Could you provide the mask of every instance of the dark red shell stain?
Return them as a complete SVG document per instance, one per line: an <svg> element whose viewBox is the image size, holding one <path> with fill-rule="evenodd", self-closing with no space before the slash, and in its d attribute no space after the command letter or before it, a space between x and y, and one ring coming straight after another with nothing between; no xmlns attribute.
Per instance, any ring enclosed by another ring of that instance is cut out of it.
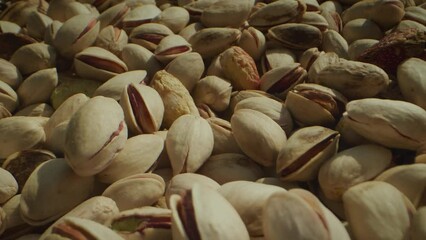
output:
<svg viewBox="0 0 426 240"><path fill-rule="evenodd" d="M156 34L150 34L146 33L144 34L137 34L132 38L141 39L150 42L151 42L158 45L159 43L166 35Z"/></svg>
<svg viewBox="0 0 426 240"><path fill-rule="evenodd" d="M136 120L137 124L141 130L143 129L144 117L149 118L150 114L142 97L135 87L133 85L129 85L127 89L127 91L132 109L133 114ZM149 128L154 129L154 127L153 126L149 126Z"/></svg>
<svg viewBox="0 0 426 240"><path fill-rule="evenodd" d="M178 46L176 47L167 49L167 50L159 53L156 55L171 55L183 53L188 51L191 49L187 46Z"/></svg>
<svg viewBox="0 0 426 240"><path fill-rule="evenodd" d="M180 203L178 203L177 210L178 210L179 218L180 218L184 228L187 235L190 240L201 240L201 239L197 226L195 218L195 211L193 207L192 195L192 191L188 190L183 197Z"/></svg>
<svg viewBox="0 0 426 240"><path fill-rule="evenodd" d="M121 73L126 72L126 69L122 66L111 61L104 59L89 56L82 55L78 57L79 60L93 67L111 72L117 73Z"/></svg>
<svg viewBox="0 0 426 240"><path fill-rule="evenodd" d="M285 76L284 76L278 81L270 87L267 91L267 92L272 94L277 93L281 93L287 90L302 76L304 68L299 67L297 68Z"/></svg>
<svg viewBox="0 0 426 240"><path fill-rule="evenodd" d="M94 28L98 21L96 18L94 19L92 19L85 28L80 34L74 41L74 43L78 41L80 39L87 33L92 29Z"/></svg>

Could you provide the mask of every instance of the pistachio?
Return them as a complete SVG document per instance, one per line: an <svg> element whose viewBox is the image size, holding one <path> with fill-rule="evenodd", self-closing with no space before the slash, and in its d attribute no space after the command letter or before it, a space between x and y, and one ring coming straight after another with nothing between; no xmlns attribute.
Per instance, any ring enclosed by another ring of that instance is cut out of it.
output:
<svg viewBox="0 0 426 240"><path fill-rule="evenodd" d="M0 33L13 33L17 34L21 32L22 31L21 27L17 24L9 21L6 21L0 20Z"/></svg>
<svg viewBox="0 0 426 240"><path fill-rule="evenodd" d="M0 168L0 177L1 181L0 186L0 203L3 204L6 202L16 194L17 194L18 190L18 184L16 180L12 174L8 171L2 168Z"/></svg>
<svg viewBox="0 0 426 240"><path fill-rule="evenodd" d="M266 49L266 40L264 34L258 30L252 27L243 30L240 38L238 42L238 46L240 47L250 55L255 61L259 60L264 53Z"/></svg>
<svg viewBox="0 0 426 240"><path fill-rule="evenodd" d="M335 52L340 58L349 59L348 52L348 43L342 35L341 35L337 32L333 30L328 30L324 32L323 36L322 49L326 52Z"/></svg>
<svg viewBox="0 0 426 240"><path fill-rule="evenodd" d="M164 68L167 72L172 74L174 76L179 79L189 92L191 92L197 83L200 79L204 72L205 67L201 55L195 52L190 52L192 53L187 53L179 56L174 59Z"/></svg>
<svg viewBox="0 0 426 240"><path fill-rule="evenodd" d="M100 23L100 29L102 29L109 25L111 25L115 27L120 25L125 16L130 12L130 7L129 7L127 2L122 2L111 7L102 12L99 16L98 19Z"/></svg>
<svg viewBox="0 0 426 240"><path fill-rule="evenodd" d="M425 222L426 218L426 207L421 207L414 216L412 221L410 231L410 235L411 239L416 240L420 240L425 237L426 237L426 231L425 227L423 223Z"/></svg>
<svg viewBox="0 0 426 240"><path fill-rule="evenodd" d="M210 125L212 129L214 138L214 145L213 149L212 154L229 153L242 153L239 146L238 146L233 135L230 122L220 118L214 117L210 117L206 119Z"/></svg>
<svg viewBox="0 0 426 240"><path fill-rule="evenodd" d="M212 108L212 110L220 112L225 110L228 107L231 95L232 88L230 83L220 78L213 76L207 76L199 81L195 87L193 95L194 98L194 102L198 105L203 103L207 105Z"/></svg>
<svg viewBox="0 0 426 240"><path fill-rule="evenodd" d="M124 30L109 25L101 30L98 36L94 45L105 49L113 53L118 56L120 56L120 54L123 48L127 43L128 41L128 37Z"/></svg>
<svg viewBox="0 0 426 240"><path fill-rule="evenodd" d="M248 18L250 11L254 4L254 1L250 0L229 1L223 0L219 0L210 5L205 9L203 11L200 18L201 23L207 27L234 27L236 28L242 25L244 21Z"/></svg>
<svg viewBox="0 0 426 240"><path fill-rule="evenodd" d="M22 76L20 72L16 66L10 62L4 59L0 59L0 79L14 89L15 89L21 84L22 80Z"/></svg>
<svg viewBox="0 0 426 240"><path fill-rule="evenodd" d="M361 39L373 39L380 40L383 36L382 30L379 27L375 22L369 19L358 18L351 21L350 21L344 25L342 33L343 36L349 44L353 42L354 41Z"/></svg>
<svg viewBox="0 0 426 240"><path fill-rule="evenodd" d="M17 92L20 102L21 107L25 107L31 104L42 103L48 101L54 89L58 83L58 77L56 68L50 68L46 69L40 70L34 73L24 80L22 84L18 88Z"/></svg>
<svg viewBox="0 0 426 240"><path fill-rule="evenodd" d="M153 21L164 25L166 26L176 34L182 30L189 23L190 17L189 13L188 12L185 8L173 6L163 10L162 12L153 19Z"/></svg>
<svg viewBox="0 0 426 240"><path fill-rule="evenodd" d="M179 35L170 35L165 37L159 42L159 43L156 49L155 50L155 56L159 61L163 63L167 63L179 56L183 55L192 51L191 45L182 37Z"/></svg>
<svg viewBox="0 0 426 240"><path fill-rule="evenodd" d="M161 69L160 63L159 63L154 54L145 48L141 46L134 44L127 44L125 47L124 45L121 55L123 61L128 67L129 71L138 70L146 70L149 77L152 77L155 73Z"/></svg>
<svg viewBox="0 0 426 240"><path fill-rule="evenodd" d="M205 28L192 35L188 41L191 45L194 52L197 52L205 59L214 57L227 49L236 42L239 38L241 34L240 30L231 28Z"/></svg>
<svg viewBox="0 0 426 240"><path fill-rule="evenodd" d="M406 100L419 106L426 110L426 84L423 80L426 73L426 61L422 60L418 58L410 58L398 66L397 71L397 78L399 87L403 95Z"/></svg>
<svg viewBox="0 0 426 240"><path fill-rule="evenodd" d="M13 115L16 116L22 116L49 117L53 114L54 110L51 106L45 103L37 103L28 106L20 110Z"/></svg>
<svg viewBox="0 0 426 240"><path fill-rule="evenodd" d="M40 13L41 12L34 11L28 16L28 20L27 24L28 34L36 39L43 39L47 28L52 22L53 20L49 17L44 14Z"/></svg>
<svg viewBox="0 0 426 240"><path fill-rule="evenodd" d="M0 105L2 105L6 110L10 112L14 112L17 107L18 107L19 103L18 96L16 92L7 84L4 82L0 81Z"/></svg>
<svg viewBox="0 0 426 240"><path fill-rule="evenodd" d="M278 48L270 48L266 49L265 53L261 60L261 64L262 72L265 73L272 69L280 67L291 64L295 62L296 58L295 54L290 50L286 48L280 47Z"/></svg>
<svg viewBox="0 0 426 240"><path fill-rule="evenodd" d="M16 66L23 75L28 75L43 69L51 68L55 67L56 61L56 50L51 46L44 43L32 43L34 44L29 44L22 47L17 50L11 57L10 62Z"/></svg>
<svg viewBox="0 0 426 240"><path fill-rule="evenodd" d="M131 8L130 12L125 15L121 22L123 29L128 33L130 33L134 28L146 23L152 22L153 19L161 13L161 11L156 5L152 4L149 4L145 5L140 5L133 8Z"/></svg>
<svg viewBox="0 0 426 240"><path fill-rule="evenodd" d="M147 23L137 27L133 29L129 36L130 42L140 45L146 48L151 51L154 51L163 38L170 35L173 35L173 31L170 30L167 26L157 23Z"/></svg>
<svg viewBox="0 0 426 240"><path fill-rule="evenodd" d="M307 76L306 70L301 67L299 63L293 63L282 67L274 68L263 75L260 80L260 89L271 94L275 94L282 98L284 98L291 89L298 84L304 81Z"/></svg>
<svg viewBox="0 0 426 240"><path fill-rule="evenodd" d="M44 32L43 40L44 40L46 44L52 45L54 44L54 40L60 28L62 27L63 23L59 21L55 20L53 20L46 28Z"/></svg>
<svg viewBox="0 0 426 240"><path fill-rule="evenodd" d="M305 50L314 47L319 47L322 42L322 35L321 31L317 28L313 26L301 23L286 23L273 27L268 30L268 37L279 42L285 47L298 50Z"/></svg>
<svg viewBox="0 0 426 240"><path fill-rule="evenodd" d="M324 32L328 29L329 25L325 17L324 17L320 14L316 12L306 11L308 12L304 13L300 22L301 23L310 25L316 27L321 31ZM319 3L315 0L313 0L313 2L317 4Z"/></svg>
<svg viewBox="0 0 426 240"><path fill-rule="evenodd" d="M349 60L355 60L367 49L379 42L378 40L372 39L360 39L355 41L350 44L348 50Z"/></svg>
<svg viewBox="0 0 426 240"><path fill-rule="evenodd" d="M194 34L201 30L205 28L200 22L196 22L188 25L178 33L181 36L188 41Z"/></svg>

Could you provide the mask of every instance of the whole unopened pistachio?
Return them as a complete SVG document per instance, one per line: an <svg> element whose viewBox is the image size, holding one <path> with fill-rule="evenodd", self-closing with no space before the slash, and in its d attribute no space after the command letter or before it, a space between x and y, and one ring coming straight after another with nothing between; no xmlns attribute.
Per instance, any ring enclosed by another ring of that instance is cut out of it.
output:
<svg viewBox="0 0 426 240"><path fill-rule="evenodd" d="M412 240L420 240L425 238L426 236L426 228L424 223L426 220L426 207L423 207L419 209L413 217L413 218L410 229L410 236Z"/></svg>
<svg viewBox="0 0 426 240"><path fill-rule="evenodd" d="M4 203L14 196L18 191L18 184L16 180L12 174L8 171L2 168L0 168L0 180L1 178L0 185L0 203L2 204Z"/></svg>
<svg viewBox="0 0 426 240"><path fill-rule="evenodd" d="M286 23L273 27L268 30L268 37L279 42L285 47L298 50L305 50L314 47L319 47L322 42L322 32L317 28L313 26L301 23Z"/></svg>
<svg viewBox="0 0 426 240"><path fill-rule="evenodd" d="M202 24L208 27L237 27L241 26L246 19L247 19L254 4L254 1L250 0L244 0L232 1L220 0L216 1L203 11L200 19Z"/></svg>
<svg viewBox="0 0 426 240"><path fill-rule="evenodd" d="M44 40L46 44L52 45L54 44L54 40L56 37L57 33L62 26L63 24L62 22L55 20L53 20L46 28L44 33L43 40Z"/></svg>
<svg viewBox="0 0 426 240"><path fill-rule="evenodd" d="M241 34L240 30L231 28L216 28L206 28L199 31L190 37L188 41L191 45L194 52L198 52L204 59L206 59L214 57L222 52L226 50L238 40Z"/></svg>
<svg viewBox="0 0 426 240"><path fill-rule="evenodd" d="M349 45L348 51L349 59L351 60L355 60L367 49L371 47L375 44L378 43L378 40L372 39L360 39L353 42Z"/></svg>
<svg viewBox="0 0 426 240"><path fill-rule="evenodd" d="M129 71L136 70L143 70L147 71L149 77L152 77L155 73L161 69L160 63L159 63L154 54L147 49L143 47L136 44L132 44L130 43L123 47L123 49L121 53L121 57L123 61L128 67Z"/></svg>
<svg viewBox="0 0 426 240"><path fill-rule="evenodd" d="M31 229L27 223L23 220L20 214L20 206L21 194L17 194L11 198L5 203L2 206L0 212L3 210L6 215L0 216L0 220L3 217L2 222L0 229L0 235L3 228L7 232L1 236L7 239L8 237L12 238L17 235L18 236L24 234L21 232L27 232Z"/></svg>
<svg viewBox="0 0 426 240"><path fill-rule="evenodd" d="M200 30L205 28L203 24L200 22L195 22L188 25L178 33L180 35L188 41L196 32L200 31Z"/></svg>
<svg viewBox="0 0 426 240"><path fill-rule="evenodd" d="M231 95L232 87L230 83L218 77L214 76L207 76L199 81L196 85L193 94L194 98L194 102L198 105L203 103L208 105L214 111L220 112L225 110L228 107Z"/></svg>
<svg viewBox="0 0 426 240"><path fill-rule="evenodd" d="M4 82L0 81L0 105L2 105L6 110L10 112L14 112L18 106L19 104L19 99L17 94L9 85Z"/></svg>
<svg viewBox="0 0 426 240"><path fill-rule="evenodd" d="M49 17L48 16L37 11L33 11L28 17L28 21L27 24L28 34L36 39L40 39L43 40L45 33L45 31L50 24L51 24L53 20Z"/></svg>
<svg viewBox="0 0 426 240"><path fill-rule="evenodd" d="M182 30L189 23L190 17L189 13L188 12L185 8L174 6L167 8L154 18L153 21L164 25L166 26L176 34Z"/></svg>
<svg viewBox="0 0 426 240"><path fill-rule="evenodd" d="M22 47L17 50L11 57L10 62L16 66L20 71L24 75L31 74L40 70L55 67L56 61L56 49L52 46L48 45L44 43L32 43L34 44L29 44Z"/></svg>
<svg viewBox="0 0 426 240"><path fill-rule="evenodd" d="M349 44L353 42L354 41L361 39L374 39L378 40L382 38L383 36L382 30L380 28L375 22L369 19L358 18L351 21L350 21L344 25L342 33L343 36Z"/></svg>
<svg viewBox="0 0 426 240"><path fill-rule="evenodd" d="M348 43L345 38L336 31L332 30L328 30L324 32L323 37L322 47L323 51L328 52L334 52L339 55L340 58L348 59L349 58L348 53Z"/></svg>
<svg viewBox="0 0 426 240"><path fill-rule="evenodd" d="M16 66L10 62L4 59L0 59L0 80L6 83L14 89L15 89L21 84L22 80L22 76L20 72Z"/></svg>
<svg viewBox="0 0 426 240"><path fill-rule="evenodd" d="M426 61L418 58L410 58L399 65L397 71L397 75L398 85L403 95L406 100L426 109Z"/></svg>
<svg viewBox="0 0 426 240"><path fill-rule="evenodd" d="M167 72L171 74L181 81L183 85L187 88L189 92L191 92L203 74L205 68L203 60L200 54L195 52L190 52L192 53L187 53L179 56L174 59L164 68Z"/></svg>
<svg viewBox="0 0 426 240"><path fill-rule="evenodd" d="M231 125L235 139L243 152L252 159L263 166L269 167L274 166L276 160L279 152L283 147L287 139L285 132L276 122L266 115L258 111L250 109L240 109L234 113L231 119Z"/></svg>
<svg viewBox="0 0 426 240"><path fill-rule="evenodd" d="M127 138L127 127L124 120L124 114L119 104L114 99L98 96L91 99L80 108L72 117L67 127L65 141L64 153L67 161L75 172L79 175L84 176L88 176L97 174L107 167L118 153L123 147Z"/></svg>
<svg viewBox="0 0 426 240"><path fill-rule="evenodd" d="M17 91L21 106L25 107L31 104L42 103L48 101L54 89L58 83L58 77L56 68L49 68L47 69L43 69L38 71L34 73L24 80L22 84L19 87Z"/></svg>

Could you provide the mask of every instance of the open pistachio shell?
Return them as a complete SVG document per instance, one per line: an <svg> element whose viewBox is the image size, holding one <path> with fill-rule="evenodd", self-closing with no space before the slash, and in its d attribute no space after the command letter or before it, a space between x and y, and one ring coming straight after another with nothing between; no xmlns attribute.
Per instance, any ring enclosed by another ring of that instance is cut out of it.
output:
<svg viewBox="0 0 426 240"><path fill-rule="evenodd" d="M261 68L263 73L265 73L272 69L288 65L293 63L296 61L296 57L295 53L291 50L283 47L277 47L275 48L267 48L264 54L261 59ZM302 67L304 67L301 60Z"/></svg>
<svg viewBox="0 0 426 240"><path fill-rule="evenodd" d="M45 69L37 71L24 80L19 87L17 91L20 101L21 106L25 107L32 104L39 103L47 102L50 98L51 94L58 83L58 77L56 68L48 68L50 69Z"/></svg>
<svg viewBox="0 0 426 240"><path fill-rule="evenodd" d="M2 168L0 168L0 204L4 203L14 196L18 191L18 184L13 175L8 171Z"/></svg>
<svg viewBox="0 0 426 240"><path fill-rule="evenodd" d="M49 17L46 15L36 11L34 11L28 16L28 20L27 24L28 34L36 39L41 39L41 41L44 37L45 31L50 24L51 24L53 20Z"/></svg>
<svg viewBox="0 0 426 240"><path fill-rule="evenodd" d="M260 80L260 89L271 94L274 94L284 99L288 92L298 84L302 82L306 79L307 74L305 69L303 69L299 63L293 63L280 67L274 68L267 72L263 74Z"/></svg>
<svg viewBox="0 0 426 240"><path fill-rule="evenodd" d="M206 28L199 31L192 36L190 38L188 41L191 45L194 52L198 52L204 59L206 59L214 57L227 49L239 38L241 33L240 30L231 28Z"/></svg>
<svg viewBox="0 0 426 240"><path fill-rule="evenodd" d="M248 29L244 29L238 42L238 46L240 47L245 51L256 61L260 60L261 56L265 53L266 49L266 42L265 35L260 31L253 27L249 27Z"/></svg>
<svg viewBox="0 0 426 240"><path fill-rule="evenodd" d="M2 225L2 229L6 230L4 235L2 235L2 237L7 238L7 236L11 236L12 239L14 235L22 235L22 232L29 231L27 230L31 228L29 226L22 218L20 212L20 204L21 194L17 194L10 199L5 203L1 207L5 214ZM1 235L1 230L0 233Z"/></svg>
<svg viewBox="0 0 426 240"><path fill-rule="evenodd" d="M109 8L104 11L99 15L98 19L100 22L100 29L102 29L109 25L118 26L121 22L126 14L128 14L130 10L130 5L126 2L121 2Z"/></svg>
<svg viewBox="0 0 426 240"><path fill-rule="evenodd" d="M88 176L97 174L107 167L118 153L123 147L127 138L127 127L124 121L124 114L119 104L113 99L98 96L91 99L78 110L72 117L67 127L65 141L64 151L66 160L77 174L83 176Z"/></svg>
<svg viewBox="0 0 426 240"><path fill-rule="evenodd" d="M159 43L154 52L156 57L160 62L164 63L168 63L172 60L179 56L183 55L192 51L191 45L182 37L179 35L173 35L175 34L164 37Z"/></svg>
<svg viewBox="0 0 426 240"><path fill-rule="evenodd" d="M162 39L167 36L174 34L168 27L162 24L156 23L147 23L139 26L133 29L129 36L130 42L137 44L151 51L155 51L155 50Z"/></svg>

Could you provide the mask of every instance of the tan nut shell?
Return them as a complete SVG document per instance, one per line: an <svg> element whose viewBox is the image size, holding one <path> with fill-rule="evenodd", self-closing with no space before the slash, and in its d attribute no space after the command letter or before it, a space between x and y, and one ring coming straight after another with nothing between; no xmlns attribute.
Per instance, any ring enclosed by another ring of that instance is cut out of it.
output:
<svg viewBox="0 0 426 240"><path fill-rule="evenodd" d="M228 107L231 95L232 87L230 83L220 78L213 76L207 76L199 81L196 85L194 90L193 95L194 100L197 105L204 104L208 105L213 111L219 112L223 111Z"/></svg>
<svg viewBox="0 0 426 240"><path fill-rule="evenodd" d="M155 56L152 52L145 48L136 44L132 44L130 43L123 47L123 49L121 53L121 57L123 61L128 67L129 71L136 70L143 70L147 71L149 77L151 77L158 71L162 69L159 62L155 57Z"/></svg>
<svg viewBox="0 0 426 240"><path fill-rule="evenodd" d="M191 45L194 52L198 52L204 59L213 57L219 54L227 49L239 38L241 33L240 30L231 28L206 28L199 31L193 35L191 37L188 41Z"/></svg>
<svg viewBox="0 0 426 240"><path fill-rule="evenodd" d="M7 83L0 81L0 104L10 112L14 112L17 107L18 107L19 103L19 99L17 94Z"/></svg>
<svg viewBox="0 0 426 240"><path fill-rule="evenodd" d="M20 72L16 66L10 62L4 59L0 59L0 80L6 83L10 86L15 89L19 86L22 81L22 76Z"/></svg>
<svg viewBox="0 0 426 240"><path fill-rule="evenodd" d="M37 71L24 80L17 90L17 93L19 97L22 108L23 107L33 104L47 102L49 99L54 89L58 83L58 77L56 68L48 68L50 69L45 69Z"/></svg>
<svg viewBox="0 0 426 240"><path fill-rule="evenodd" d="M35 103L37 104L32 104L20 110L13 115L16 116L25 116L44 117L51 117L54 111L53 107L46 103Z"/></svg>
<svg viewBox="0 0 426 240"><path fill-rule="evenodd" d="M426 71L426 61L422 60L418 58L410 58L399 65L397 71L397 75L398 85L403 95L406 100L426 109L426 83L425 79Z"/></svg>
<svg viewBox="0 0 426 240"><path fill-rule="evenodd" d="M135 70L119 74L116 76L111 78L107 81L97 88L93 94L93 96L100 96L109 97L114 99L118 101L123 91L127 85L132 83L139 84L145 83L147 80L147 71L143 70Z"/></svg>
<svg viewBox="0 0 426 240"><path fill-rule="evenodd" d="M33 43L24 46L18 49L12 56L10 62L16 66L23 75L28 75L43 69L52 68L56 66L56 49L52 46L48 45L44 43Z"/></svg>
<svg viewBox="0 0 426 240"><path fill-rule="evenodd" d="M203 11L200 19L201 23L207 27L232 27L237 28L241 26L246 19L247 19L254 4L254 0L244 0L234 1L220 0L216 1Z"/></svg>
<svg viewBox="0 0 426 240"><path fill-rule="evenodd" d="M183 85L187 88L189 92L191 92L203 74L205 69L203 60L200 54L195 52L184 54L179 56L174 59L164 68L167 72L171 74L181 81Z"/></svg>
<svg viewBox="0 0 426 240"><path fill-rule="evenodd" d="M18 184L13 175L8 171L2 168L0 168L0 204L4 203L14 196L18 191Z"/></svg>

